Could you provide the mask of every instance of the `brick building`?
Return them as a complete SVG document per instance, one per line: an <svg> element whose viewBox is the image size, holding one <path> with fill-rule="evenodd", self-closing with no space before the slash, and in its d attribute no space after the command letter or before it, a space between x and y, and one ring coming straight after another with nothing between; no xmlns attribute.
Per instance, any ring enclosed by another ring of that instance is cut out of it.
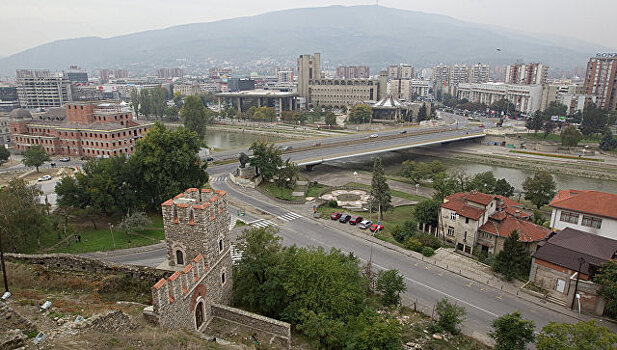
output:
<svg viewBox="0 0 617 350"><path fill-rule="evenodd" d="M141 124L133 120L133 112L126 103L90 101L88 102L69 102L62 108L52 109L35 119L14 121L10 125L12 136L13 146L18 151L23 151L32 145L40 145L49 154L72 156L99 157L109 157L121 154L133 154L136 140L144 136L153 123Z"/></svg>

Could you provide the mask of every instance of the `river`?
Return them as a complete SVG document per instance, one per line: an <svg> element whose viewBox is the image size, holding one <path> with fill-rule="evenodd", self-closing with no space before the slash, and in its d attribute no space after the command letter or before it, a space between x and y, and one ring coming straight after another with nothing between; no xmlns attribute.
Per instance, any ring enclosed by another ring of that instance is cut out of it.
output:
<svg viewBox="0 0 617 350"><path fill-rule="evenodd" d="M208 128L206 134L205 139L207 146L213 148L218 151L236 149L249 147L254 142L259 141L271 143L284 140L284 138L266 135L260 135L247 133L223 131L212 128Z"/></svg>
<svg viewBox="0 0 617 350"><path fill-rule="evenodd" d="M399 175L401 168L401 163L406 160L413 160L417 162L430 162L434 160L440 160L447 168L449 173L458 170L462 170L468 175L472 175L483 172L492 171L497 179L504 178L513 186L517 189L521 189L523 180L528 177L533 176L534 172L523 169L502 167L465 161L459 161L447 158L439 158L415 154L408 152L390 152L382 155L382 158L386 174L395 175ZM613 181L597 179L561 174L553 174L557 190L577 189L582 190L593 190L617 194L617 182ZM372 158L368 156L333 162L333 165L350 169L354 169L372 171Z"/></svg>

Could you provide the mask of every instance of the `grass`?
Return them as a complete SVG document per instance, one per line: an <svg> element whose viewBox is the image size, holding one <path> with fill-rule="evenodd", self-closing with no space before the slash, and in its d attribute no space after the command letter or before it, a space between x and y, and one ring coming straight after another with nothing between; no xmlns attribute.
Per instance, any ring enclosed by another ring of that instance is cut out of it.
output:
<svg viewBox="0 0 617 350"><path fill-rule="evenodd" d="M395 197L406 199L413 201L421 201L426 199L428 198L400 191L394 190L390 190L392 196ZM366 184L358 183L354 182L350 182L345 185L346 186L358 187L362 188L369 189L372 187L370 185Z"/></svg>
<svg viewBox="0 0 617 350"><path fill-rule="evenodd" d="M234 227L240 227L247 226L245 225L247 224L242 221L238 219L237 219L235 223Z"/></svg>
<svg viewBox="0 0 617 350"><path fill-rule="evenodd" d="M306 197L311 197L315 198L319 196L320 192L329 187L323 184L320 184L316 182L309 182L308 188L306 192Z"/></svg>
<svg viewBox="0 0 617 350"><path fill-rule="evenodd" d="M150 245L158 243L165 238L164 233L162 217L161 216L152 217L152 225L142 230L136 230L134 234L127 234L112 229L113 233L113 238L109 227L95 229L86 229L76 230L76 234L81 235L81 242L77 243L75 240L69 239L66 244L61 245L51 252L74 253L74 254L98 251L105 251L138 247Z"/></svg>
<svg viewBox="0 0 617 350"><path fill-rule="evenodd" d="M265 182L260 185L260 188L267 192L271 196L282 200L286 200L290 201L293 200L302 199L300 197L296 197L292 196L293 190L285 187L281 187L274 183Z"/></svg>
<svg viewBox="0 0 617 350"><path fill-rule="evenodd" d="M561 135L559 134L550 134L545 137L543 132L540 132L536 134L535 133L531 133L521 134L524 138L532 140L551 141L561 143ZM599 138L591 137L585 137L579 142L582 143L597 143L599 142Z"/></svg>
<svg viewBox="0 0 617 350"><path fill-rule="evenodd" d="M566 155L562 155L547 153L538 152L526 151L514 150L510 150L511 153L514 153L525 154L543 156L557 158L569 159L584 160L595 161L600 162L604 162L604 159L586 157L574 156Z"/></svg>

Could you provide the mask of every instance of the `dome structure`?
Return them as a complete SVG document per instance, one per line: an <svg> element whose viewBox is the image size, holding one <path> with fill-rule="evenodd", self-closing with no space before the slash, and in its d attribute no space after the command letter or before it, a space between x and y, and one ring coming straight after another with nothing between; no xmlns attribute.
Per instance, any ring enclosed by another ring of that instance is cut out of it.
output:
<svg viewBox="0 0 617 350"><path fill-rule="evenodd" d="M12 110L9 114L9 117L13 119L31 119L32 117L31 113L27 110L22 108Z"/></svg>

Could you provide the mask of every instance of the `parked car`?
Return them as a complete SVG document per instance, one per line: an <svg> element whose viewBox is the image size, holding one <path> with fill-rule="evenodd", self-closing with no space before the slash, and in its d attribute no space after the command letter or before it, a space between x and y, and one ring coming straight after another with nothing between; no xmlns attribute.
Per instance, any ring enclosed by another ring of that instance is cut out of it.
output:
<svg viewBox="0 0 617 350"><path fill-rule="evenodd" d="M478 126L481 128L485 128L485 126L486 125L482 124Z"/></svg>
<svg viewBox="0 0 617 350"><path fill-rule="evenodd" d="M384 227L381 223L379 226L379 228L377 224L374 224L370 226L370 231L374 232L378 230L381 231L382 231Z"/></svg>
<svg viewBox="0 0 617 350"><path fill-rule="evenodd" d="M351 219L351 215L349 214L342 214L342 215L339 220L340 223L346 223Z"/></svg>
<svg viewBox="0 0 617 350"><path fill-rule="evenodd" d="M361 229L366 229L370 227L373 224L372 221L368 220L364 220L358 224L358 227Z"/></svg>
<svg viewBox="0 0 617 350"><path fill-rule="evenodd" d="M342 215L343 214L339 212L335 212L331 214L330 217L333 220L338 220Z"/></svg>
<svg viewBox="0 0 617 350"><path fill-rule="evenodd" d="M370 138L377 138L378 136L378 134L372 134L371 133Z"/></svg>
<svg viewBox="0 0 617 350"><path fill-rule="evenodd" d="M407 130L404 130L400 131L400 134L406 134L407 132Z"/></svg>
<svg viewBox="0 0 617 350"><path fill-rule="evenodd" d="M349 219L349 224L353 225L360 224L358 223L362 222L363 218L359 216L352 216L350 220Z"/></svg>
<svg viewBox="0 0 617 350"><path fill-rule="evenodd" d="M58 161L63 162L68 162L70 161L70 157L61 157L63 158L59 158Z"/></svg>
<svg viewBox="0 0 617 350"><path fill-rule="evenodd" d="M291 146L284 146L282 149L282 151L287 151L292 150L293 147Z"/></svg>
<svg viewBox="0 0 617 350"><path fill-rule="evenodd" d="M209 156L203 159L207 162L211 162L214 161L214 158Z"/></svg>
<svg viewBox="0 0 617 350"><path fill-rule="evenodd" d="M45 175L39 178L38 179L39 182L43 181L47 181L51 179L52 177L49 175Z"/></svg>

